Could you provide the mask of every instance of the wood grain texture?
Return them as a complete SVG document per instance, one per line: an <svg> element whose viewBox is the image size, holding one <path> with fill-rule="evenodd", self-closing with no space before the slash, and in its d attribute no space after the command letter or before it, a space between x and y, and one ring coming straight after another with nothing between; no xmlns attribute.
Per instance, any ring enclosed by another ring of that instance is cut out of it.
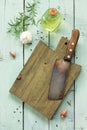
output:
<svg viewBox="0 0 87 130"><path fill-rule="evenodd" d="M19 41L17 40L12 36L7 34L8 22L9 20L14 18L18 13L18 12L22 10L22 2L21 0L17 1L7 0L0 0L0 33L1 31L0 38L0 51L3 59L4 60L0 61L0 130L22 130L22 102L15 97L10 94L9 93L10 86L12 85L15 79L22 68L23 66L22 51L22 47ZM9 51L10 51L13 50L16 52L16 58L14 59L9 55Z"/></svg>
<svg viewBox="0 0 87 130"><path fill-rule="evenodd" d="M53 115L57 109L60 104L62 100L56 101L52 101L48 100L48 94L49 84L51 76L53 65L55 61L56 58L61 58L63 57L65 53L66 47L65 43L67 42L67 39L63 37L60 41L57 48L54 52L46 46L43 42L39 42L39 43L31 56L28 61L25 65L23 69L19 75L21 75L21 80L16 79L16 81L15 82L10 90L10 92L17 96L18 97L23 101L35 108L37 110L44 115L49 119L50 119L54 116ZM81 67L81 66L73 64L72 63L66 83L66 89L65 94L69 89L71 85L77 76L80 71Z"/></svg>
<svg viewBox="0 0 87 130"><path fill-rule="evenodd" d="M87 96L87 59L86 61L87 53L87 28L86 30L87 26L87 5L86 7L87 2L86 0L82 1L84 0L75 0L75 12L76 16L75 21L75 26L80 29L81 34L79 42L79 46L77 46L76 54L75 58L75 62L81 64L82 66L82 70L79 78L76 80L75 84L76 88L75 95L75 130L87 130L87 124L86 126L87 120L87 100L86 102ZM84 9L81 8L84 7Z"/></svg>
<svg viewBox="0 0 87 130"><path fill-rule="evenodd" d="M25 103L24 108L24 130L43 130L44 127L44 130L48 130L49 128L49 126L48 119L44 117L43 119L43 117L39 112L35 111L36 110L32 108L32 107ZM25 46L25 58L24 62L26 63L30 56L34 50L34 49L40 40L43 40L47 45L48 43L48 32L43 29L40 23L37 24L39 25L34 26L30 25L28 29L32 34L33 40L31 45L29 46ZM40 0L40 4L37 7L37 14L36 21L38 21L41 17L45 10L47 10L49 6L49 0L44 0L46 1ZM26 0L25 3L26 4L27 2L32 3L32 0Z"/></svg>

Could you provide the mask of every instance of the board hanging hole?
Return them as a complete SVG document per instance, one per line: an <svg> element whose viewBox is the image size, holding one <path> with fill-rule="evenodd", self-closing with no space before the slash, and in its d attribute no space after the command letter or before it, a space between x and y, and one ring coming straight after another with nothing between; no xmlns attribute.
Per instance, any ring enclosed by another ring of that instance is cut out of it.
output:
<svg viewBox="0 0 87 130"><path fill-rule="evenodd" d="M65 42L65 45L67 45L67 42Z"/></svg>

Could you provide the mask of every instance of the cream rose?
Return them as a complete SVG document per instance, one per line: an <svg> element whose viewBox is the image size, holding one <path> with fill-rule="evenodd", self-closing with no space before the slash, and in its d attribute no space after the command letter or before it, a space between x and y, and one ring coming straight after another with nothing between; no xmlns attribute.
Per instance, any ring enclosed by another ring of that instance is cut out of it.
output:
<svg viewBox="0 0 87 130"><path fill-rule="evenodd" d="M32 35L29 31L25 31L21 33L20 37L20 41L24 44L31 43L32 41Z"/></svg>

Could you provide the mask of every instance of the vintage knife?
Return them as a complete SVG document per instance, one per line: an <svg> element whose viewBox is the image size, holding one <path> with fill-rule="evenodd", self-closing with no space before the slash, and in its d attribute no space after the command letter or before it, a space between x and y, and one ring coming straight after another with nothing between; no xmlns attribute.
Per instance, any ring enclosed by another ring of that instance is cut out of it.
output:
<svg viewBox="0 0 87 130"><path fill-rule="evenodd" d="M65 85L65 83L68 71L70 67L70 64L72 56L73 53L75 48L78 41L79 35L79 33L80 35L79 30L75 29L71 31L73 32L72 33L71 38L67 46L66 54L65 55L63 59L56 59L56 61L55 61L52 74L51 79L49 90L48 95L48 99L53 100L62 99L64 95Z"/></svg>

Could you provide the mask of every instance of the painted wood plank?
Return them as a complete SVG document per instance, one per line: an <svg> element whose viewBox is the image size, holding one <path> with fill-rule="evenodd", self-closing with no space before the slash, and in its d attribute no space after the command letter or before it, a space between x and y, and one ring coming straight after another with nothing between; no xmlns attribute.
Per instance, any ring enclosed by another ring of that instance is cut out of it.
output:
<svg viewBox="0 0 87 130"><path fill-rule="evenodd" d="M8 37L5 32L6 32L7 23L11 17L13 17L17 12L21 10L20 6L22 1L13 1L10 0L6 1L6 9L5 6L5 1L0 1L0 29L2 33L0 37L0 54L2 55L5 60L4 61L0 61L0 68L4 68L0 70L0 103L1 101L0 110L1 110L0 115L0 130L7 130L11 129L14 130L15 128L18 129L18 130L22 128L22 123L19 121L22 119L21 112L22 112L21 103L18 99L13 96L9 96L8 90L13 83L15 79L22 67L22 51L20 43L12 38L13 37L8 38ZM77 47L76 56L76 60L75 58L76 63L81 64L83 67L82 74L81 72L80 77L76 82L76 89L78 85L79 86L76 90L76 130L81 129L87 129L86 122L87 117L86 110L87 105L85 101L86 89L86 79L87 75L85 69L86 71L86 67L87 63L85 62L84 64L85 59L83 58L83 54L86 53L86 46L84 50L83 46L83 42L87 40L86 35L86 31L85 26L86 28L87 22L86 13L84 13L84 10L87 10L86 7L86 0L84 2L81 0L82 1L78 1L80 0L76 1L76 27L80 28L81 32L81 41L79 41L79 46ZM68 96L68 98L66 97L63 104L55 115L55 119L54 119L50 122L49 123L49 129L55 128L56 129L74 129L73 126L73 118L72 120L73 114L73 108L71 112L71 108L73 105L72 99L73 97L73 91L72 93L73 87ZM35 113L39 114L32 109L32 108L25 105L25 128L34 129L34 130L41 129L48 129L48 121L44 119L44 121L41 116L37 116L33 113ZM68 22L64 20L62 24L64 25L62 27L63 31L59 30L58 39L63 33L64 37L65 35L70 36L69 32L72 30L72 24L73 24L70 19L72 19L72 11L69 11L72 9L71 4L73 2L69 1L67 2L65 1L58 1L58 3L63 11L63 16L65 16L68 21ZM61 110L65 108L66 106L69 112L68 119L67 121L60 119L59 114ZM10 58L8 53L10 49L16 48L14 47L18 47L15 50L17 51L18 57L14 60ZM33 46L25 46L26 50L25 63L29 56L35 46L34 47L34 43ZM55 37L54 45L51 44L51 48L55 49L57 39L55 34L52 34L52 35L53 42ZM67 98L72 103L70 107L67 103ZM13 6L15 11L10 11L10 6L13 10ZM84 9L83 11L81 8L84 3ZM15 71L15 76L14 74L13 67L14 65ZM7 78L4 78L3 72L5 72L5 77ZM83 106L82 106L80 102L83 102ZM83 88L83 83L84 81L84 91ZM16 67L17 63L18 64L20 65ZM55 5L55 2L53 2L53 5ZM80 79L83 79L82 83ZM11 47L8 47L8 43L9 45ZM11 14L12 15L8 15L6 14ZM3 109L3 108L7 108L8 109ZM13 45L13 43L15 44L17 45ZM19 55L19 51L20 49L20 53ZM10 115L9 117L8 119L8 115ZM71 5L71 6L69 6L67 5ZM68 30L68 31L65 30L69 29ZM8 121L11 120L11 122ZM82 18L83 15L83 20ZM82 21L81 23L79 22ZM39 36L41 35L40 33ZM8 71L7 69L8 66ZM69 120L69 125L68 123ZM79 12L80 9L80 13ZM14 126L15 123L15 127Z"/></svg>
<svg viewBox="0 0 87 130"><path fill-rule="evenodd" d="M50 7L56 7L57 9L57 6L62 16L62 22L58 31L57 31L50 33L50 40L51 48L55 49L55 48L57 45L57 40L59 40L62 35L63 37L63 35L69 38L70 36L70 34L73 28L73 0L69 1L71 0L62 0L64 1L59 0L55 1L57 0L50 0ZM50 121L49 126L50 130L53 130L55 128L56 130L58 129L65 130L65 129L69 130L71 130L69 129L74 130L74 92L72 91L74 88L74 87L73 85L69 92L64 99L60 107L56 113L52 121ZM60 118L60 113L62 110L66 109L67 109L68 113L67 117L63 120ZM68 104L69 101L71 105Z"/></svg>
<svg viewBox="0 0 87 130"><path fill-rule="evenodd" d="M16 15L17 15L18 12L22 10L22 1L20 0L14 0L16 1L8 0L0 0L0 33L1 31L0 38L0 51L2 55L3 59L4 60L0 61L0 130L22 130L22 104L20 100L13 96L9 93L9 90L15 79L21 69L23 64L21 63L23 62L22 57L22 46L19 42L18 40L14 39L14 37L7 35L6 30L7 32L8 21ZM10 58L9 52L10 50L14 50L16 53L16 57L14 60L11 56Z"/></svg>
<svg viewBox="0 0 87 130"><path fill-rule="evenodd" d="M37 21L41 21L40 20L43 14L48 8L49 4L48 0L44 1L46 2L46 6L44 3L45 2L41 0L37 0L41 3L37 4L36 8L37 12L37 17L35 18L36 22L37 22L39 23L35 25L30 25L28 28L28 32L29 30L32 34L33 40L32 39L32 44L30 46L28 45L25 46L25 64L26 62L32 53L34 49L40 40L46 43L47 45L48 43L48 32L45 31L41 25L41 24L42 23ZM27 2L32 3L32 0L26 0L25 4L26 6Z"/></svg>
<svg viewBox="0 0 87 130"><path fill-rule="evenodd" d="M80 0L75 0L75 25L78 29L79 27L80 33L81 33L79 42L76 53L75 60L76 63L80 63L82 66L82 70L80 74L80 76L76 82L76 83L75 87L76 85L75 98L75 130L86 130L87 128L87 124L86 126L87 120L87 103L86 99L87 91L87 62L86 58L87 54L87 43L86 45L87 39L87 28L86 30L87 26L87 1L85 0L84 1L82 0L78 1Z"/></svg>
<svg viewBox="0 0 87 130"><path fill-rule="evenodd" d="M48 120L40 114L38 114L40 113L34 110L36 109L31 108L29 105L25 104L24 109L24 130L28 129L31 130L42 130L44 127L44 130L48 130ZM33 38L33 40L32 45L28 46L26 44L25 49L25 64L27 60L29 58L37 44L38 44L38 41L41 40L45 42L46 43L48 43L48 33L45 32L41 26L39 22L38 26L30 26L28 30L32 32ZM38 14L36 20L36 21L40 19L45 10L48 8L49 4L48 0L45 0L45 4L43 0L40 0L40 3L37 7L38 12L37 12ZM32 3L32 0L26 0L27 3L27 1L31 3Z"/></svg>

